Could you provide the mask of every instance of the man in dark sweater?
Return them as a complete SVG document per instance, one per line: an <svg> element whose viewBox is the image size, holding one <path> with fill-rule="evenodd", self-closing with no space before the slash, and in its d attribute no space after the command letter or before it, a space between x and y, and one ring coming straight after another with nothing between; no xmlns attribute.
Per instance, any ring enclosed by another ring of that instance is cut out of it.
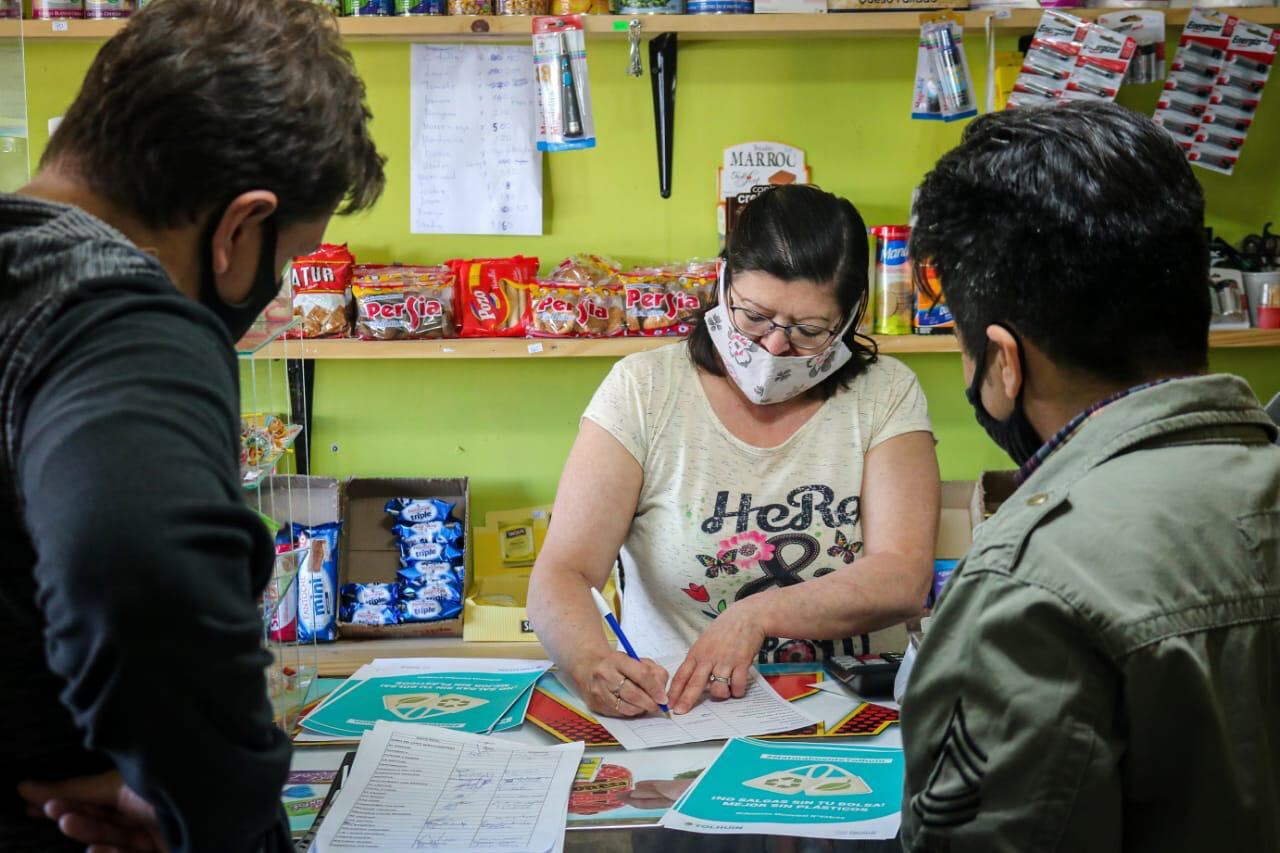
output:
<svg viewBox="0 0 1280 853"><path fill-rule="evenodd" d="M273 726L256 602L272 569L269 533L244 503L238 472L238 374L233 344L277 291L282 264L318 245L330 216L370 207L383 189L383 162L370 139L364 89L329 13L307 0L167 0L149 7L104 45L44 155L39 175L18 194L0 196L0 672L4 683L0 712L0 850L71 851L91 842L176 851L276 851L290 848L279 797L291 757L287 737Z"/></svg>

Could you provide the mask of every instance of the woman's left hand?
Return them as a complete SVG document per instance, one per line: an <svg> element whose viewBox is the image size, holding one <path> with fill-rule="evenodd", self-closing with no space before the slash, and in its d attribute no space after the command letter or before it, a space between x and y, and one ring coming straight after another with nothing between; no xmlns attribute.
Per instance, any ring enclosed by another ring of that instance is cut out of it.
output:
<svg viewBox="0 0 1280 853"><path fill-rule="evenodd" d="M704 691L708 690L714 700L743 697L747 687L749 670L767 636L754 617L748 599L736 603L721 613L701 635L672 679L668 692L671 710L678 714L687 713L701 698Z"/></svg>

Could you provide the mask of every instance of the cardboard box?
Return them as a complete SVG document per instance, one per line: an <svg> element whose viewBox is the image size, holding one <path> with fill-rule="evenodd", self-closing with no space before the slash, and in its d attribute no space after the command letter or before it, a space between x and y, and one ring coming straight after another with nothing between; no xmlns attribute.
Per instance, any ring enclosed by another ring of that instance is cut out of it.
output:
<svg viewBox="0 0 1280 853"><path fill-rule="evenodd" d="M972 544L973 520L973 508L978 499L979 486L975 481L947 481L942 483L939 523L935 547L935 559L947 559L954 560L962 558ZM878 654L886 652L901 653L906 649L908 641L908 627L904 624L870 634L871 653Z"/></svg>
<svg viewBox="0 0 1280 853"><path fill-rule="evenodd" d="M472 570L468 578L467 592L464 608L464 639L469 642L538 642L527 612L527 595L532 566L508 567L503 565L500 547L500 526L506 523L518 523L530 517L533 521L535 554L540 553L550 520L551 506L541 506L486 513L485 525L472 530ZM601 593L617 615L620 611L614 572ZM612 645L614 639L602 623L602 629Z"/></svg>
<svg viewBox="0 0 1280 853"><path fill-rule="evenodd" d="M546 534L551 507L542 506L523 509L487 513L483 527L472 529L472 570L469 576L464 611L464 638L468 641L497 642L537 642L526 608L528 587L532 566L508 567L503 565L500 542L500 525L532 518L535 554L540 552Z"/></svg>
<svg viewBox="0 0 1280 853"><path fill-rule="evenodd" d="M341 493L341 515L343 526L340 548L339 584L389 582L395 581L401 565L399 547L392 530L394 518L385 512L385 503L394 497L439 498L455 503L454 515L469 533L469 487L467 478L352 478L346 481ZM390 626L370 626L339 623L339 634L344 639L375 639L462 635L463 617L430 623L412 623ZM471 546L469 535L464 545L466 574L470 576Z"/></svg>
<svg viewBox="0 0 1280 853"><path fill-rule="evenodd" d="M969 8L969 0L828 0L828 11L832 13L859 12L921 11L940 11Z"/></svg>
<svg viewBox="0 0 1280 853"><path fill-rule="evenodd" d="M1017 488L1015 480L1016 472L1011 470L984 472L981 476L972 492L970 511L971 526L975 527L994 514L1003 502L1009 498Z"/></svg>
<svg viewBox="0 0 1280 853"><path fill-rule="evenodd" d="M268 477L249 501L251 506L281 523L296 523L311 526L335 522L341 518L341 484L337 479L324 477L287 475Z"/></svg>
<svg viewBox="0 0 1280 853"><path fill-rule="evenodd" d="M828 0L755 0L754 10L755 14L825 14L828 10Z"/></svg>

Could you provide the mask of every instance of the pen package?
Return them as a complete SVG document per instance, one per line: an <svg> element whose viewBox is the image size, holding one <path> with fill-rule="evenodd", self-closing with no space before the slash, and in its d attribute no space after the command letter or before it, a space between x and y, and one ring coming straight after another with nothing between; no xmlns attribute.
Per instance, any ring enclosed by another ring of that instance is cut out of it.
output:
<svg viewBox="0 0 1280 853"><path fill-rule="evenodd" d="M542 151L560 151L593 148L596 144L586 57L585 38L582 15L535 17L533 23L534 62L537 91L538 125L537 148Z"/></svg>
<svg viewBox="0 0 1280 853"><path fill-rule="evenodd" d="M1187 151L1188 160L1199 167L1231 175L1250 131L1280 43L1280 33L1214 9L1196 8L1190 13L1153 119Z"/></svg>
<svg viewBox="0 0 1280 853"><path fill-rule="evenodd" d="M978 112L971 76L962 41L962 26L949 15L940 15L927 20L922 24L917 57L917 69L911 117L919 119L950 121L972 117Z"/></svg>

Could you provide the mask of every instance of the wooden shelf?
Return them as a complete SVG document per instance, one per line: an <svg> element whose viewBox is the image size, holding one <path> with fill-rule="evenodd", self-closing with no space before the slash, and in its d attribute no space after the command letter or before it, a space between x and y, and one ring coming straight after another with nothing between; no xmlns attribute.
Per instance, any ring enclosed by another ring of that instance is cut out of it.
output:
<svg viewBox="0 0 1280 853"><path fill-rule="evenodd" d="M676 342L673 338L626 337L607 339L461 339L422 341L299 340L278 341L261 350L255 357L265 359L353 359L376 360L399 359L462 359L619 357L658 348ZM888 354L958 353L957 339L950 335L876 336L880 352ZM1210 348L1280 348L1280 330L1249 329L1211 332Z"/></svg>
<svg viewBox="0 0 1280 853"><path fill-rule="evenodd" d="M542 339L509 338L485 338L412 341L367 341L347 339L293 340L277 341L259 352L256 358L279 359L448 359L538 358L571 357L619 357L672 344L677 338Z"/></svg>
<svg viewBox="0 0 1280 853"><path fill-rule="evenodd" d="M377 658L429 657L456 658L473 658L477 657L546 660L548 655L539 642L464 642L461 637L432 637L412 639L343 640L316 645L318 673L321 677L347 677L361 666ZM310 655L310 649L304 646L303 655Z"/></svg>
<svg viewBox="0 0 1280 853"><path fill-rule="evenodd" d="M1242 329L1213 331L1210 334L1210 345L1211 349L1236 348L1267 348L1280 347L1280 329Z"/></svg>
<svg viewBox="0 0 1280 853"><path fill-rule="evenodd" d="M672 32L690 40L847 37L862 35L900 35L918 31L921 15L934 12L900 11L819 14L674 16L659 15L639 16L644 36ZM459 39L522 40L530 36L531 18L519 16L423 16L415 17L340 17L339 30L351 41L455 41ZM35 39L101 40L110 37L124 25L124 20L76 20L58 21L21 21L0 21L0 34ZM989 9L960 12L966 28L981 30L988 18L994 18L996 27L1003 30L1031 31L1043 12L1037 9ZM625 38L631 16L586 16L587 32L594 38ZM1225 10L1259 24L1280 25L1280 10L1275 7L1253 7ZM1167 24L1181 27L1190 12L1186 9L1166 9ZM1071 9L1065 11L1088 19L1115 9Z"/></svg>

